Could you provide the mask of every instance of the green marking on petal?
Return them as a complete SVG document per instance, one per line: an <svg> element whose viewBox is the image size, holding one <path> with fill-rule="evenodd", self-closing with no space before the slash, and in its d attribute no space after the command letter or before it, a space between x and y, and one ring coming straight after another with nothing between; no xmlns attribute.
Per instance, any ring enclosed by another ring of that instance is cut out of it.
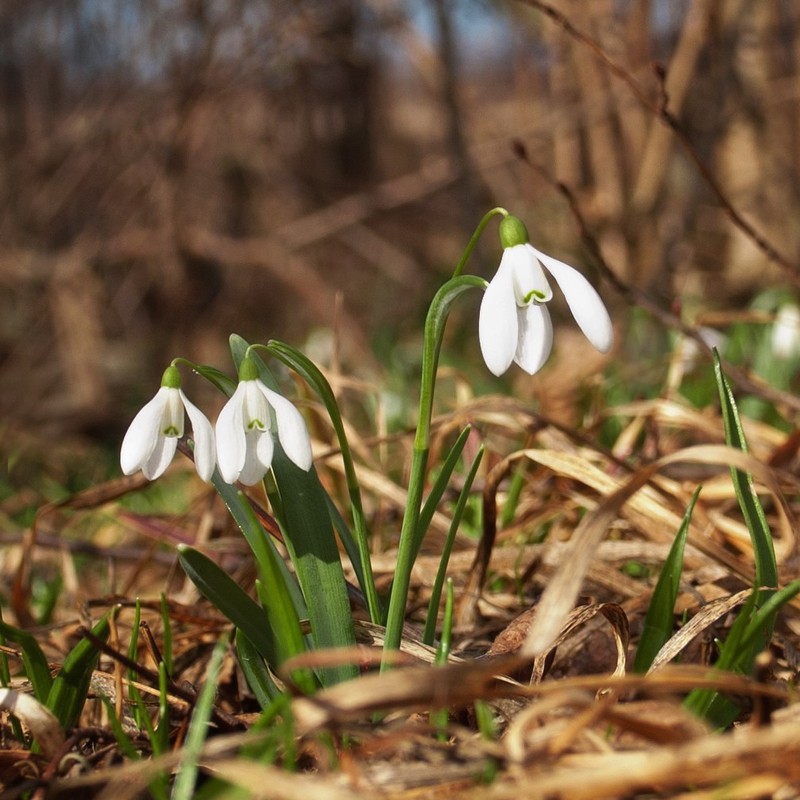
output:
<svg viewBox="0 0 800 800"><path fill-rule="evenodd" d="M547 295L539 289L534 289L529 292L523 297L523 301L525 305L529 304L534 301L543 302L547 301Z"/></svg>
<svg viewBox="0 0 800 800"><path fill-rule="evenodd" d="M169 438L178 438L180 435L179 429L171 424L162 430L163 435Z"/></svg>

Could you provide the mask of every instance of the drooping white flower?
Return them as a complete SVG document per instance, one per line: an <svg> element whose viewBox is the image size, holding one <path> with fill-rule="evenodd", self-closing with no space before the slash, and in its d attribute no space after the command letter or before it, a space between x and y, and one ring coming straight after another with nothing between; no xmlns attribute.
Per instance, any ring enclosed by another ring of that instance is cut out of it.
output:
<svg viewBox="0 0 800 800"><path fill-rule="evenodd" d="M214 434L211 424L202 412L187 399L181 389L180 373L176 367L171 365L163 374L161 386L157 393L136 415L130 425L123 440L120 453L120 464L124 474L129 475L141 470L146 478L153 480L162 475L174 457L178 441L184 434L185 413L189 415L194 441L194 462L199 476L205 481L210 481L214 469L215 461Z"/></svg>
<svg viewBox="0 0 800 800"><path fill-rule="evenodd" d="M771 332L771 344L774 355L783 360L792 359L800 355L800 307L792 303L784 303L779 309Z"/></svg>
<svg viewBox="0 0 800 800"><path fill-rule="evenodd" d="M272 409L278 438L288 458L301 469L309 470L312 463L312 453L309 435L302 416L292 403L266 386L258 377L257 369L251 359L245 357L240 368L240 381L234 393L222 409L216 424L217 457L220 474L225 482L232 484L238 481L246 485L253 485L262 479L270 467L273 455Z"/></svg>
<svg viewBox="0 0 800 800"><path fill-rule="evenodd" d="M489 370L499 377L515 362L532 376L544 365L552 349L553 329L546 303L552 299L553 294L545 269L559 286L578 325L591 344L602 353L608 352L613 342L613 329L607 310L596 290L582 274L572 267L535 249L529 242L526 227L517 217L508 216L500 223L500 235L504 250L497 273L488 286L481 303L479 319L479 338L483 356Z"/></svg>

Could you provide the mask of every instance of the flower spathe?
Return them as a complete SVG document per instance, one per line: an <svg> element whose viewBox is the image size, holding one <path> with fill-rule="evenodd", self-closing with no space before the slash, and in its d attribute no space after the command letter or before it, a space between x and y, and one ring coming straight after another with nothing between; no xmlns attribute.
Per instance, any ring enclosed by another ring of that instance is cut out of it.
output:
<svg viewBox="0 0 800 800"><path fill-rule="evenodd" d="M187 399L180 387L180 374L175 366L169 366L163 375L161 387L156 394L136 415L130 425L123 440L120 453L120 464L124 474L129 475L141 470L146 478L153 480L161 476L172 461L177 448L178 441L184 434L185 415L189 415L194 441L194 463L199 476L205 481L210 481L214 469L215 461L214 435L211 424L202 412Z"/></svg>
<svg viewBox="0 0 800 800"><path fill-rule="evenodd" d="M274 413L278 439L288 458L301 469L308 471L312 463L312 453L309 435L302 416L292 403L266 386L257 376L257 371L251 359L245 357L240 368L240 382L218 417L216 428L217 457L220 474L226 483L232 484L238 481L246 485L252 485L260 481L269 469L272 461L274 447L272 435L271 408Z"/></svg>
<svg viewBox="0 0 800 800"><path fill-rule="evenodd" d="M546 272L553 278L563 293L572 314L583 333L596 349L605 354L613 344L613 330L608 312L596 290L582 274L572 267L537 250L529 243L525 227L517 218L508 216L501 223L500 232L504 250L497 273L488 286L481 303L479 319L479 337L482 354L489 370L499 377L515 362L532 376L541 368L551 353L553 338L552 322L545 304L552 299L553 293Z"/></svg>

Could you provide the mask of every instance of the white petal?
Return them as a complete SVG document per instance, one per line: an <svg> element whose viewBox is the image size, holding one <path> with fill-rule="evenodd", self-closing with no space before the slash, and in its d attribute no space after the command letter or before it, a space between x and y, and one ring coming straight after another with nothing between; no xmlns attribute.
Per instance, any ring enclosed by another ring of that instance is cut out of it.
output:
<svg viewBox="0 0 800 800"><path fill-rule="evenodd" d="M304 419L300 413L291 402L259 382L259 387L275 411L277 431L279 440L288 458L300 468L307 471L311 468L313 457L310 439Z"/></svg>
<svg viewBox="0 0 800 800"><path fill-rule="evenodd" d="M552 349L553 337L553 329L549 313L546 306L535 303L517 310L519 321L519 339L514 360L520 367L531 375L539 371L547 360Z"/></svg>
<svg viewBox="0 0 800 800"><path fill-rule="evenodd" d="M257 379L242 381L240 385L244 387L242 409L244 427L248 430L254 427L262 431L271 429L271 422L269 405L261 389L263 384Z"/></svg>
<svg viewBox="0 0 800 800"><path fill-rule="evenodd" d="M264 464L261 459L262 451L268 449L271 461L272 439L270 432L263 432L255 428L246 432L246 457L238 479L242 484L250 486L255 484L262 480L268 469L269 463ZM266 445L261 444L266 439Z"/></svg>
<svg viewBox="0 0 800 800"><path fill-rule="evenodd" d="M274 442L271 432L267 431L259 435L256 445L256 452L258 460L264 469L264 474L270 468L274 451Z"/></svg>
<svg viewBox="0 0 800 800"><path fill-rule="evenodd" d="M506 372L513 361L518 339L518 327L513 282L513 271L511 263L507 260L505 254L495 276L489 284L482 299L479 315L479 338L482 355L489 370L498 376Z"/></svg>
<svg viewBox="0 0 800 800"><path fill-rule="evenodd" d="M141 466L142 472L147 479L151 480L155 480L163 474L171 462L175 454L178 442L178 438L173 436L168 437L163 435L159 437L153 450Z"/></svg>
<svg viewBox="0 0 800 800"><path fill-rule="evenodd" d="M240 382L232 396L225 405L221 411L216 424L216 441L217 461L221 477L227 483L232 484L236 482L245 463L247 446L242 414L242 407L245 391L244 382Z"/></svg>
<svg viewBox="0 0 800 800"><path fill-rule="evenodd" d="M154 397L137 413L130 425L123 439L120 454L120 462L123 473L129 476L139 470L154 450L161 434L160 429L164 410L171 390L167 387L161 387Z"/></svg>
<svg viewBox="0 0 800 800"><path fill-rule="evenodd" d="M552 289L537 257L537 251L528 243L527 243L508 248L504 251L503 260L507 260L510 264L512 269L515 298L518 305L527 305L533 302L545 303L552 299Z"/></svg>
<svg viewBox="0 0 800 800"><path fill-rule="evenodd" d="M567 264L540 252L535 251L540 260L556 280L579 327L593 346L602 353L608 352L613 344L613 327L607 310L597 291L581 273Z"/></svg>
<svg viewBox="0 0 800 800"><path fill-rule="evenodd" d="M180 395L191 423L194 442L194 459L196 471L203 481L209 482L213 473L215 464L215 456L214 433L211 424L204 414L195 406L191 403L181 391Z"/></svg>

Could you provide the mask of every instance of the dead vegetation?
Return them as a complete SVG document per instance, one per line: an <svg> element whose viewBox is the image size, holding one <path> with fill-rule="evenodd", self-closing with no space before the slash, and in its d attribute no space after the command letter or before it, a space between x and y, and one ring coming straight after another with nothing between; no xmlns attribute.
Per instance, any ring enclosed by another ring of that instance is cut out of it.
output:
<svg viewBox="0 0 800 800"><path fill-rule="evenodd" d="M363 677L308 697L294 693L290 711L266 730L231 649L223 663L210 734L199 762L204 778L220 777L253 798L337 797L790 798L800 794L800 740L796 701L800 623L797 603L789 604L752 677L714 672L715 646L753 585L753 553L729 478L732 465L754 474L773 534L782 583L796 577L800 486L797 383L788 391L769 385L744 362L729 367L738 394L764 398L778 414L745 422L749 456L726 449L719 409L692 405L680 391L697 371L709 370L704 325L724 330L753 314L741 305L773 282L799 284L798 18L794 3L693 2L680 14L658 3L530 3L509 4L502 58L476 69L463 49L454 53L446 13L431 44L394 3L267 4L269 15L243 25L250 3L127 4L146 20L136 41L159 67L155 78L125 72L139 57L73 72L59 68L82 23L90 42L125 33L125 2L94 23L87 4L7 3L0 14L9 60L2 73L0 302L3 438L12 461L0 513L3 620L30 630L55 666L105 609L119 609L79 725L49 758L23 747L4 726L0 770L4 796L144 798L157 771L179 769L188 725L213 645L229 627L176 566L175 545L197 543L248 590L255 576L249 553L214 493L176 464L161 495L142 480L113 478L107 451L169 358L177 353L220 364L227 332L306 337L314 326L335 331L313 340L348 420L374 539L374 568L384 589L391 579L411 435L389 431L380 368L392 362L373 344L380 327L413 340L418 309L458 257L477 214L497 202L532 220L531 233L595 274L617 309L620 344L609 360L592 361L567 334L544 374L513 379L511 397L483 392L472 333L444 376L433 452L466 423L474 426L469 448L488 447L478 486L480 522L465 527L450 563L457 603L453 664L436 666L418 631L452 509L443 502L414 571L408 625L397 669L379 675L381 630L360 621L357 652L309 654L310 663L357 662ZM628 670L658 572L696 486L702 485L689 536L673 637L647 676ZM139 637L135 684L156 713L159 656L171 647L169 753L152 758L147 736L133 727L128 704L129 642ZM732 730L713 732L680 704L688 691L705 685L733 695L743 711ZM339 458L323 413L308 399L320 476L334 498L346 498ZM99 695L110 700L145 759L123 757ZM628 328L628 314L644 309L653 318L652 343ZM513 520L501 515L516 474L523 484ZM493 737L478 733L481 703L496 717ZM358 48L359 10L371 20L366 54ZM236 59L217 43L244 31ZM144 628L132 630L135 598L142 600ZM697 342L700 361L685 359L684 341ZM411 403L417 389L407 377L399 392ZM19 646L0 647L18 668ZM404 67L388 63L392 49L403 51ZM40 24L51 13L62 27Z"/></svg>

